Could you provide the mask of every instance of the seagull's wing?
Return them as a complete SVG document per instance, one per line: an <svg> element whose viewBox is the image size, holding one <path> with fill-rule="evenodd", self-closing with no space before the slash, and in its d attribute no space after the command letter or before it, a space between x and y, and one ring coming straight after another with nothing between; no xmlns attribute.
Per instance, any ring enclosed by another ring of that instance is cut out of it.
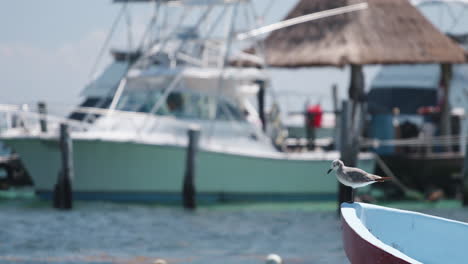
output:
<svg viewBox="0 0 468 264"><path fill-rule="evenodd" d="M375 181L376 179L373 178L372 175L358 168L354 168L348 167L344 169L344 171L346 174L352 181L363 182Z"/></svg>

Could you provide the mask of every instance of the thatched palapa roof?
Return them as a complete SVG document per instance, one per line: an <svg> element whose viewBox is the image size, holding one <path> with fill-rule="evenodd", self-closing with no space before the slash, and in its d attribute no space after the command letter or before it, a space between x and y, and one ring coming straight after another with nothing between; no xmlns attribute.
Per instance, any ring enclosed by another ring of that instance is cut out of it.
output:
<svg viewBox="0 0 468 264"><path fill-rule="evenodd" d="M271 33L265 40L265 52L268 65L278 67L333 66L342 66L348 64L362 65L367 64L403 64L426 63L461 63L465 61L463 49L439 31L413 6L406 0L367 0L369 6L368 9L321 19L280 29ZM301 0L285 18L288 19L316 12L362 2L364 0Z"/></svg>

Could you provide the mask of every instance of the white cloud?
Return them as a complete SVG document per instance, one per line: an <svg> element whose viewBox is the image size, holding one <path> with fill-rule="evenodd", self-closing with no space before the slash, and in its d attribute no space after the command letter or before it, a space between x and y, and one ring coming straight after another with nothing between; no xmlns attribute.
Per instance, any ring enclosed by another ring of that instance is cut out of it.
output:
<svg viewBox="0 0 468 264"><path fill-rule="evenodd" d="M77 102L79 93L88 80L89 72L104 41L106 34L104 31L93 31L86 35L75 43L66 43L61 45L57 48L41 48L31 43L0 43L0 103L8 102L11 103L32 103L42 100L49 102L73 103ZM110 58L106 53L105 59L108 63Z"/></svg>
<svg viewBox="0 0 468 264"><path fill-rule="evenodd" d="M61 103L67 105L78 103L80 92L89 80L92 68L108 34L107 30L94 30L84 35L75 42L70 42L54 45L56 47L45 48L36 43L14 42L0 42L0 103L35 103L40 100L52 103ZM133 48L137 46L146 26L146 17L137 16L132 20L133 42ZM127 32L125 24L121 22L112 40L111 47L127 48ZM107 48L97 69L97 74L112 60Z"/></svg>

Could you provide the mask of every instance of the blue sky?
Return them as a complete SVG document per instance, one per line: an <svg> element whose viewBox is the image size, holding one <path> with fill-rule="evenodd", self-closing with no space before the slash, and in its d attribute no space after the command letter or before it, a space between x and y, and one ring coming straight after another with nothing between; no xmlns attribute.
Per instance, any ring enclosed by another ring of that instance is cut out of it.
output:
<svg viewBox="0 0 468 264"><path fill-rule="evenodd" d="M110 0L17 0L13 1L5 1L0 9L0 23L1 27L0 42L0 103L33 103L42 100L55 104L61 104L65 105L76 104L79 100L79 92L89 80L90 71L108 31L120 8L119 4L112 4ZM331 105L329 101L330 87L333 83L339 83L341 95L345 95L348 78L347 69L318 69L320 70L302 69L293 71L273 70L273 84L276 90L293 89L298 93L309 93L313 102L321 99L327 109ZM255 0L256 7L261 10L271 1L276 1L268 15L267 23L280 20L295 4L296 0ZM139 4L132 8L132 13L137 16L131 21L135 28L143 28L148 14L147 5ZM376 71L370 68L367 77L371 78ZM310 88L311 79L319 85L315 88ZM108 63L111 57L105 55Z"/></svg>
<svg viewBox="0 0 468 264"><path fill-rule="evenodd" d="M83 86L87 68L91 66L92 57L104 38L107 24L111 22L117 7L109 5L107 1L92 1L86 0L78 1L64 0L28 1L20 0L5 2L0 10L0 22L2 26L2 34L0 34L0 65L1 101L17 103L41 100L70 102L76 96L80 86Z"/></svg>
<svg viewBox="0 0 468 264"><path fill-rule="evenodd" d="M19 0L3 2L0 11L0 23L2 27L0 38L0 102L15 103L32 102L43 100L55 103L74 103L78 100L79 92L89 79L89 73L110 27L120 9L120 4L112 4L111 0L48 0L34 1ZM150 6L143 4L138 4L131 7L132 13L138 17L133 19L132 24L137 28L142 28L149 13L144 11ZM288 1L282 0L281 6L276 6L272 9L272 13L280 11L276 16L280 19L295 1ZM260 0L260 6L269 0ZM110 55L105 58L110 62Z"/></svg>

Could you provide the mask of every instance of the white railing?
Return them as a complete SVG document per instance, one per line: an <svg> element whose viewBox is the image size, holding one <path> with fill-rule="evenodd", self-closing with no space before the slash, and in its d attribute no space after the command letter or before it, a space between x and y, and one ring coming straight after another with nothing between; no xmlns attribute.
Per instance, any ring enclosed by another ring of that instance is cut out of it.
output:
<svg viewBox="0 0 468 264"><path fill-rule="evenodd" d="M68 124L72 131L83 131L87 129L90 124L53 115L40 113L30 109L35 109L26 104L20 105L0 104L0 133L4 133L8 131L16 130L20 130L28 134L33 134L41 132L46 133L56 130L59 126L59 124L64 123ZM41 131L41 122L45 123L47 127L47 131Z"/></svg>
<svg viewBox="0 0 468 264"><path fill-rule="evenodd" d="M88 116L87 121L79 121L49 114L45 114L30 110L35 108L28 105L16 105L0 104L0 134L16 131L28 135L50 134L57 133L60 124L64 123L68 125L72 131L88 131L92 129L102 131L112 131L117 127L124 130L128 129L140 133L144 130L150 133L154 132L157 117L153 114L128 111L113 110L89 107L80 107L73 109L73 113L80 113ZM110 116L114 117L103 122L99 123L94 122L94 116ZM173 120L180 127L188 128L194 125L189 122L185 122ZM41 131L41 122L46 123L47 131ZM148 129L143 129L141 124L149 124ZM129 127L124 128L123 124L127 124ZM151 118L151 123L147 118Z"/></svg>
<svg viewBox="0 0 468 264"><path fill-rule="evenodd" d="M460 145L461 140L467 140L468 136L464 135L453 135L449 136L428 136L415 138L397 139L392 139L384 140L364 138L362 144L364 146L369 147L373 147L375 148L383 146L410 146L408 147L415 146L456 146Z"/></svg>

